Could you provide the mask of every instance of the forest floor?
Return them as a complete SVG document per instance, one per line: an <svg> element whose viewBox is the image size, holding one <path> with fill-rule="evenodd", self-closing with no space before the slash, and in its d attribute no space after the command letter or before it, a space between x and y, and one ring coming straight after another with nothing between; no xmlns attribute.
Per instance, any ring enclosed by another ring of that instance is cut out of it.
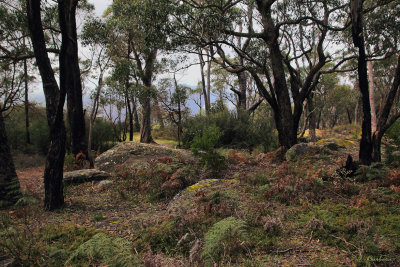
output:
<svg viewBox="0 0 400 267"><path fill-rule="evenodd" d="M399 165L363 167L353 176L336 170L345 165L349 153L357 160L358 143L351 134L342 129L337 132L324 133L321 138L331 138L341 146L337 150L324 150L324 139L316 150L309 149L306 153L285 161L278 152L255 154L234 150L221 150L226 162L218 171L205 168L199 161L177 154L143 157L145 164L134 171L116 165L117 175L108 183L90 182L64 187L65 207L55 212L47 212L42 209L43 184L42 177L44 166L26 168L18 170L21 186L26 195L24 204L1 211L0 236L0 253L17 260L19 264L50 266L245 266L400 266L400 169Z"/></svg>

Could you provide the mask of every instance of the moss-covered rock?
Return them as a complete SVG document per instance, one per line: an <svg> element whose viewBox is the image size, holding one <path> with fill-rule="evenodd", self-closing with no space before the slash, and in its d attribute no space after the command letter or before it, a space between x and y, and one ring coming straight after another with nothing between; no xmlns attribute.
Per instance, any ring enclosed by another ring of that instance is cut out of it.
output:
<svg viewBox="0 0 400 267"><path fill-rule="evenodd" d="M97 169L116 175L120 169L124 169L133 170L142 169L147 166L151 160L163 160L166 158L174 157L178 156L186 160L193 160L193 157L187 152L153 144L145 144L134 142L125 142L120 144L105 152L95 159L95 164Z"/></svg>

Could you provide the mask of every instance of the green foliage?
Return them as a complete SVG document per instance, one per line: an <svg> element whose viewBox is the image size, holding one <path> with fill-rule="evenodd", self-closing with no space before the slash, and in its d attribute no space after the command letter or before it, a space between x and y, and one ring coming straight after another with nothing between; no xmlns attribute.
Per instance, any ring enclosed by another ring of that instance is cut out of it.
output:
<svg viewBox="0 0 400 267"><path fill-rule="evenodd" d="M117 141L115 136L113 127L111 123L108 121L100 118L95 120L92 131L92 147L91 149L96 151L99 150L101 151L99 152L103 152L113 147Z"/></svg>
<svg viewBox="0 0 400 267"><path fill-rule="evenodd" d="M139 259L132 252L132 243L124 239L115 237L111 237L103 233L98 233L89 240L79 246L76 250L68 259L64 264L68 266L91 266L95 265L118 266L140 266L142 265Z"/></svg>
<svg viewBox="0 0 400 267"><path fill-rule="evenodd" d="M33 105L30 108L30 129L31 145L27 145L25 141L26 140L25 123L25 115L23 107L21 106L16 107L9 115L5 117L5 122L8 140L11 148L34 154L38 152L44 155L47 154L49 142L49 129L44 108Z"/></svg>
<svg viewBox="0 0 400 267"><path fill-rule="evenodd" d="M388 141L386 146L385 149L386 161L389 165L393 162L400 162L400 121L396 121L386 132L384 138Z"/></svg>
<svg viewBox="0 0 400 267"><path fill-rule="evenodd" d="M195 136L191 145L191 151L196 155L202 154L201 153L201 151L206 152L213 152L219 140L222 135L222 133L219 128L215 125L212 126L205 129L204 129L201 135L197 135Z"/></svg>
<svg viewBox="0 0 400 267"><path fill-rule="evenodd" d="M209 169L217 171L223 168L225 164L225 158L216 151L215 148L219 140L222 135L222 133L216 125L207 128L203 130L202 134L195 136L191 145L191 150L194 155L200 156L202 163Z"/></svg>
<svg viewBox="0 0 400 267"><path fill-rule="evenodd" d="M165 221L160 224L155 225L142 229L137 232L139 238L135 242L135 246L139 249L143 249L149 246L153 251L162 252L168 254L173 254L176 250L176 246L180 238L181 233L174 220Z"/></svg>
<svg viewBox="0 0 400 267"><path fill-rule="evenodd" d="M245 222L239 219L232 217L228 217L214 224L205 235L204 239L205 241L203 252L203 255L205 259L206 266L213 266L214 263L219 264L226 261L227 262L232 260L236 258L246 251L246 244L248 241L248 234L246 230L247 227Z"/></svg>
<svg viewBox="0 0 400 267"><path fill-rule="evenodd" d="M75 158L73 154L71 153L66 153L66 154L64 158L64 167L65 167L67 171L71 171L76 170Z"/></svg>
<svg viewBox="0 0 400 267"><path fill-rule="evenodd" d="M235 112L230 112L224 108L222 111L211 114L207 117L201 116L197 116L187 119L184 124L183 143L184 148L190 148L195 136L199 135L210 125L216 125L221 130L222 134L216 145L218 147L225 147L241 149L247 149L251 150L259 146L261 147L263 152L271 151L277 147L277 141L271 121L268 117L264 116L267 112L265 110L266 106L262 106L258 115L252 117L245 111L240 111L239 114Z"/></svg>
<svg viewBox="0 0 400 267"><path fill-rule="evenodd" d="M369 166L365 166L363 165L359 167L355 173L356 179L356 180L361 181L362 181L383 180L385 177L388 170L383 163L373 163Z"/></svg>

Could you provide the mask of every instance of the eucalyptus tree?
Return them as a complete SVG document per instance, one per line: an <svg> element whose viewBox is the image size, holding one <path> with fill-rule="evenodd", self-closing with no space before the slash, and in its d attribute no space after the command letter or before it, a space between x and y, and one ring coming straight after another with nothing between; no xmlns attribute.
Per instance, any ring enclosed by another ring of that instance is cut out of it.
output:
<svg viewBox="0 0 400 267"><path fill-rule="evenodd" d="M394 110L393 108L400 83L400 61L398 37L400 33L399 29L400 23L398 19L400 12L400 6L398 1L385 1L379 2L356 0L351 0L350 5L352 28L351 34L353 43L357 49L358 57L358 74L359 88L362 96L363 112L362 135L361 139L359 156L362 163L367 165L374 161L381 161L381 140L385 132L400 116L399 110ZM377 57L386 57L397 55L398 61L397 65L394 70L391 87L382 106L377 119L376 131L372 132L370 96L367 65L367 60L372 60ZM372 55L367 55L366 50L366 42L370 46L368 50L372 51Z"/></svg>
<svg viewBox="0 0 400 267"><path fill-rule="evenodd" d="M188 97L189 88L178 83L175 74L173 79L164 79L160 81L159 89L159 93L158 93L160 101L168 114L169 120L176 125L177 129L177 135L178 147L180 147L182 138L183 130L183 121L184 115L188 112L187 109L186 104Z"/></svg>
<svg viewBox="0 0 400 267"><path fill-rule="evenodd" d="M87 148L85 140L85 132L82 102L82 92L81 75L79 67L77 34L76 27L76 10L79 0L71 0L59 1L56 10L58 10L58 19L61 35L61 45L59 57L59 65L60 87L57 83L54 72L48 53L43 20L47 19L45 15L42 19L42 1L38 1L26 0L26 8L28 25L34 53L42 81L46 104L46 110L47 118L50 129L50 145L46 159L45 174L44 172L45 194L44 205L46 210L53 210L61 207L64 202L62 178L63 180L63 165L64 165L66 133L63 116L63 109L67 93L68 95L68 110L72 132L73 153L77 153L81 152L87 154Z"/></svg>
<svg viewBox="0 0 400 267"><path fill-rule="evenodd" d="M191 41L210 45L222 60L222 65L235 72L248 71L255 81L259 92L272 107L280 145L287 149L297 143L297 132L304 102L315 88L321 74L322 69L326 63L333 60L326 48L330 40L336 39L336 33L347 27L347 6L345 2L339 0L325 1L307 1L263 0L250 1L246 0L238 1L202 1L186 0L177 2L182 10L181 14L176 14L176 21ZM225 52L227 47L243 58L243 63L236 61L231 61ZM238 45L237 38L245 38L246 47ZM253 15L249 18L247 8L254 4ZM198 23L207 17L207 23L203 24ZM242 31L237 25L243 25Z"/></svg>
<svg viewBox="0 0 400 267"><path fill-rule="evenodd" d="M138 96L142 109L142 119L140 125L140 142L147 143L153 142L151 131L151 102L156 95L153 83L157 69L157 59L159 54L164 50L168 48L169 16L172 5L171 1L161 0L162 1L148 0L122 0L113 2L112 9L112 16L111 18L120 32L127 37L128 56L134 63L135 74L138 79L137 89L139 88Z"/></svg>
<svg viewBox="0 0 400 267"><path fill-rule="evenodd" d="M23 89L24 73L20 71L22 63L16 63L16 62L9 64L2 62L0 65L0 208L7 205L16 203L21 196L20 186L8 142L6 130L4 122L4 113L18 103L23 93Z"/></svg>
<svg viewBox="0 0 400 267"><path fill-rule="evenodd" d="M89 54L87 72L93 73L88 80L97 79L97 82L91 82L95 85L95 89L91 97L92 101L89 118L88 141L88 148L89 152L91 149L93 125L95 121L98 112L100 101L100 96L104 86L104 75L111 66L112 44L115 40L113 37L112 30L104 21L98 18L91 18L85 24L81 36L82 44L88 48L89 48Z"/></svg>

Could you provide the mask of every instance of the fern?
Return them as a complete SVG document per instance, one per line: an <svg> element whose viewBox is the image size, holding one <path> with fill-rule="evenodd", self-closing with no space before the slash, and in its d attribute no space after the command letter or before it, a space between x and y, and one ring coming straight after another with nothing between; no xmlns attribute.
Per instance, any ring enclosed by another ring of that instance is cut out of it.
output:
<svg viewBox="0 0 400 267"><path fill-rule="evenodd" d="M107 236L105 233L98 233L89 240L78 247L78 248L69 258L65 263L66 266L90 266L94 265L99 266L141 266L141 262L131 251L132 243L122 238L115 238Z"/></svg>
<svg viewBox="0 0 400 267"><path fill-rule="evenodd" d="M205 259L206 266L213 266L214 263L219 263L224 260L228 257L230 258L235 255L239 255L245 251L245 245L248 240L248 236L246 230L246 224L243 220L237 219L233 217L228 217L214 224L206 234L205 237L205 243L203 251L203 256Z"/></svg>

